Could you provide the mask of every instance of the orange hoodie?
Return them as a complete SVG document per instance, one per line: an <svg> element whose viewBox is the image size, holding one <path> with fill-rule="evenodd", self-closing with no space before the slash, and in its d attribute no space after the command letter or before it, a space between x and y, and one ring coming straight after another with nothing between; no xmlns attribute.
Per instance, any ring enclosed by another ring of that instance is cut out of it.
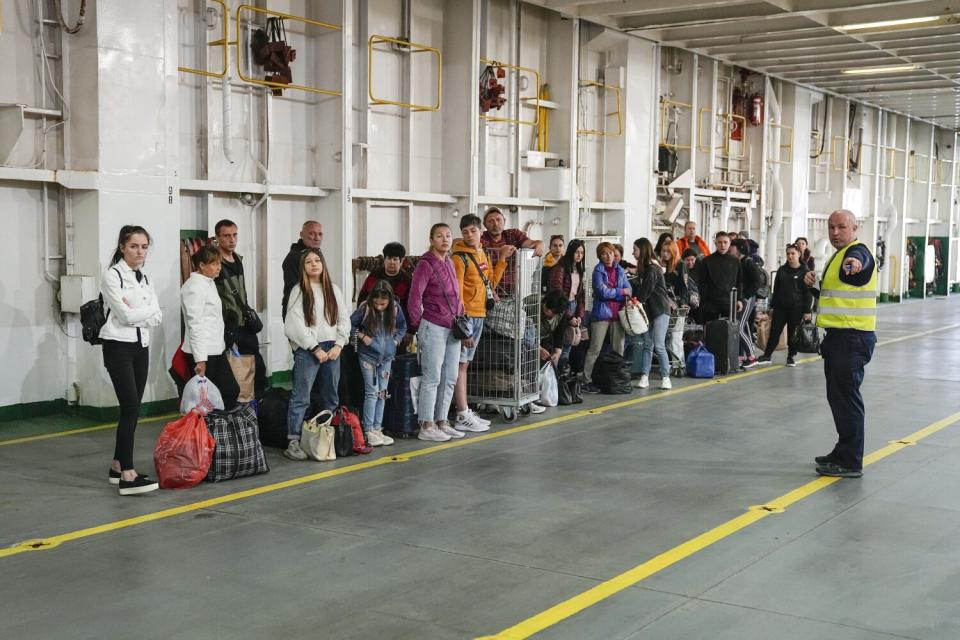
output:
<svg viewBox="0 0 960 640"><path fill-rule="evenodd" d="M473 248L466 245L462 239L457 239L454 243L452 249L452 259L461 290L461 296L467 317L486 318L486 287L471 257L463 254L472 254L490 285L495 289L499 283L508 265L506 261L500 261L492 268L482 247Z"/></svg>

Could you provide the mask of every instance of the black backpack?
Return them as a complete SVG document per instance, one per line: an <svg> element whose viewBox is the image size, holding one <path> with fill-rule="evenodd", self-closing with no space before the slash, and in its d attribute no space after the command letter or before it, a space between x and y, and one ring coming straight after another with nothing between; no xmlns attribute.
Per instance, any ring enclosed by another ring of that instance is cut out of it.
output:
<svg viewBox="0 0 960 640"><path fill-rule="evenodd" d="M259 439L264 446L281 449L285 449L289 445L287 422L287 416L289 404L290 392L281 388L271 388L266 390L258 401Z"/></svg>
<svg viewBox="0 0 960 640"><path fill-rule="evenodd" d="M83 339L91 345L97 345L102 344L102 340L98 337L109 316L109 309L105 309L102 292L97 299L89 301L83 304L80 309L80 315ZM121 290L123 287L122 275L114 268L113 270L117 273L120 282Z"/></svg>

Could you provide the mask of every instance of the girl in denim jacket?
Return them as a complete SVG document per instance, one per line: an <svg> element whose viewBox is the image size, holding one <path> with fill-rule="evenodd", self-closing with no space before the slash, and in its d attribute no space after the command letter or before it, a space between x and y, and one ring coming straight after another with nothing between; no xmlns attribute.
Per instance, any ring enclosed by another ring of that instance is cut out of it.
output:
<svg viewBox="0 0 960 640"><path fill-rule="evenodd" d="M356 346L365 387L362 424L367 440L371 446L393 445L393 439L383 434L381 426L392 364L398 347L406 332L406 321L402 310L395 299L390 283L380 279L365 300L351 316L352 337Z"/></svg>

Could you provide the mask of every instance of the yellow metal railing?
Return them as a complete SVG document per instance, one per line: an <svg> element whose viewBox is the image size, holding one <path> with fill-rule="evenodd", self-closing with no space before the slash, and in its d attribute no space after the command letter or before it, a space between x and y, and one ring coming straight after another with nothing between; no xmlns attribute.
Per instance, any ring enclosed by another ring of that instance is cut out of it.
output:
<svg viewBox="0 0 960 640"><path fill-rule="evenodd" d="M519 74L525 73L533 75L535 79L535 100L529 103L534 106L536 115L534 120L528 120L502 117L481 113L480 118L493 122L503 122L522 125L538 126L540 119L540 98L541 78L539 72L535 69L527 67L505 63L485 58L481 58L479 63L489 66L500 68L512 69ZM522 101L518 95L518 103Z"/></svg>
<svg viewBox="0 0 960 640"><path fill-rule="evenodd" d="M577 135L595 135L613 137L617 137L623 135L623 124L621 94L621 88L616 86L606 84L594 81L584 80L580 80L580 87L597 87L601 89L605 92L610 91L614 92L616 97L616 112L605 113L604 126L604 130L586 129L577 129ZM606 118L616 115L618 127L616 133L606 132Z"/></svg>
<svg viewBox="0 0 960 640"><path fill-rule="evenodd" d="M389 105L409 109L413 111L438 111L441 106L442 84L442 54L439 49L426 45L391 37L376 34L371 36L368 42L368 96L372 104ZM400 102L376 97L373 91L373 56L375 45L381 43L387 43L409 48L407 53L430 53L436 56L437 60L436 87L436 97L433 105Z"/></svg>
<svg viewBox="0 0 960 640"><path fill-rule="evenodd" d="M688 103L684 103L667 99L661 99L660 104L660 136L659 145L668 148L682 150L691 150L691 144L668 143L667 139L667 110L672 107L678 111L682 109L692 109L693 105ZM679 140L679 130L677 133Z"/></svg>
<svg viewBox="0 0 960 640"><path fill-rule="evenodd" d="M929 160L930 156L917 153L915 153L908 156L907 171L907 177L909 181L917 183L925 183L929 181L930 175ZM923 166L925 172L921 178L918 171L918 166ZM916 160L922 157L925 161L921 163Z"/></svg>
<svg viewBox="0 0 960 640"><path fill-rule="evenodd" d="M237 75L242 81L252 84L282 89L294 89L313 93L336 96L342 96L342 91L329 89L325 89L292 83L288 84L280 83L244 76L240 61L242 60L241 41L240 37L242 20L242 12L247 11L253 13L258 13L315 26L334 31L342 31L342 27L328 23L304 17L243 4L236 9L236 21L237 37L235 41L237 49Z"/></svg>
<svg viewBox="0 0 960 640"><path fill-rule="evenodd" d="M870 143L861 143L860 159L858 163L857 171L859 175L866 177L874 177L877 175L872 172L863 170L865 167L869 168L876 162L877 145ZM864 149L870 149L869 162L867 159L867 155L864 151Z"/></svg>
<svg viewBox="0 0 960 640"><path fill-rule="evenodd" d="M793 141L793 127L774 122L770 122L770 127L780 129L782 137L783 132L789 132L789 142L785 145L781 139L779 146L777 157L771 161L773 164L786 165L792 165ZM786 149L788 157L787 160L783 160L783 150Z"/></svg>
<svg viewBox="0 0 960 640"><path fill-rule="evenodd" d="M937 168L937 177L936 181L939 186L944 187L952 186L950 180L953 172L952 169L953 161L944 159L939 159L936 164ZM950 165L950 167L945 167L945 165Z"/></svg>
<svg viewBox="0 0 960 640"><path fill-rule="evenodd" d="M740 160L744 159L746 146L741 139L739 155L731 155L731 136L735 122L739 124L739 130L745 131L746 123L745 117L727 113L723 113L715 115L715 121L722 125L722 131L723 145L715 147L713 151L718 158ZM707 112L713 113L713 108L699 108L697 122L697 151L706 152L712 151L710 145L703 143L703 115ZM715 153L720 150L723 153Z"/></svg>
<svg viewBox="0 0 960 640"><path fill-rule="evenodd" d="M223 26L221 38L211 42L207 42L207 47L222 47L223 64L221 72L214 72L187 67L179 66L177 71L195 74L203 76L221 78L225 77L228 69L229 61L229 16L228 9L224 0L208 0L220 5L222 9L221 17Z"/></svg>
<svg viewBox="0 0 960 640"><path fill-rule="evenodd" d="M849 159L849 144L845 145L843 136L833 136L831 142L831 169L835 171L846 171ZM840 166L837 165L837 158L841 159ZM843 154L839 153L842 147Z"/></svg>

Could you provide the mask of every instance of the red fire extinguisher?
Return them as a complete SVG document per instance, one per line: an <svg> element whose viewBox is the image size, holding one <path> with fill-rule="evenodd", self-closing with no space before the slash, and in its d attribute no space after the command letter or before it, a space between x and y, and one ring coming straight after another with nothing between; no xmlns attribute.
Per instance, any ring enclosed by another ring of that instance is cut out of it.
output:
<svg viewBox="0 0 960 640"><path fill-rule="evenodd" d="M759 126L763 123L764 97L759 93L754 93L751 98L750 103L750 112L749 120L752 126Z"/></svg>

